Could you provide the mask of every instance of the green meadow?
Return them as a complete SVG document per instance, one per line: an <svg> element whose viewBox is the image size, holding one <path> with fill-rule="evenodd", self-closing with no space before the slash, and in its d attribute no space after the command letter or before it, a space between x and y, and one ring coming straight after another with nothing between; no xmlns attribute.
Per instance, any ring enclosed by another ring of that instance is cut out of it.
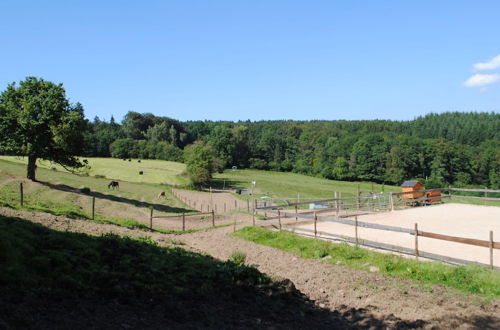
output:
<svg viewBox="0 0 500 330"><path fill-rule="evenodd" d="M341 192L343 197L351 196L355 196L359 187L360 191L364 193L372 191L377 193L382 191L389 192L400 192L401 187L377 184L373 184L370 182L354 182L329 180L300 174L257 170L246 169L237 171L227 170L224 173L215 175L215 180L218 188L227 187L252 189L252 181L256 182L254 193L279 198L298 198L302 199L321 198L334 198L334 192Z"/></svg>
<svg viewBox="0 0 500 330"><path fill-rule="evenodd" d="M81 159L87 159L90 168L79 170L91 176L103 176L108 179L144 183L175 185L182 185L186 184L190 181L182 175L186 168L182 163L159 160L145 160L131 159L131 161L112 158L96 158L89 157ZM62 172L68 172L62 166L40 159L37 163L38 167L47 169L54 168ZM27 164L27 158L12 156L0 156L0 159L22 164ZM142 171L142 176L138 173Z"/></svg>
<svg viewBox="0 0 500 330"><path fill-rule="evenodd" d="M91 206L92 196L96 196L96 208L97 216L102 219L126 219L144 222L148 219L149 209L154 208L157 214L167 215L193 211L182 202L176 199L171 193L170 187L160 184L119 181L120 185L119 190L108 189L109 179L93 176L72 174L66 171L50 169L40 166L37 170L37 182L24 180L24 197L25 207L35 210L49 212L58 214L88 218L91 213ZM19 182L25 177L26 167L23 163L0 159L0 204L16 208L19 204ZM168 194L166 199L157 199L159 191L164 191Z"/></svg>

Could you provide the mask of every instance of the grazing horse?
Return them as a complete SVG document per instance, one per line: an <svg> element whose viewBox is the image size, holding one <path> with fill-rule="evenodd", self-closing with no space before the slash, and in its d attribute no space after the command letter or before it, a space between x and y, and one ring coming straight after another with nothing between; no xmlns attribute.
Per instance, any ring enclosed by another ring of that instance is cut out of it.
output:
<svg viewBox="0 0 500 330"><path fill-rule="evenodd" d="M115 181L111 181L108 185L108 189L119 189L119 182Z"/></svg>
<svg viewBox="0 0 500 330"><path fill-rule="evenodd" d="M165 191L161 191L158 196L157 198L159 199L163 197L163 198L167 199L167 196Z"/></svg>

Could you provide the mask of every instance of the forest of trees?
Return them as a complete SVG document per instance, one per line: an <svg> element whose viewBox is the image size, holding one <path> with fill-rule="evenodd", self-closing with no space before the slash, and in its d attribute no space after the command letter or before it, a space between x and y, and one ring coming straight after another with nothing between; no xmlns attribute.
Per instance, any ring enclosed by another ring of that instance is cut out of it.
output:
<svg viewBox="0 0 500 330"><path fill-rule="evenodd" d="M500 114L490 113L458 113L429 114L411 121L368 120L364 121L248 121L232 122L192 121L182 122L166 117L161 117L148 113L129 112L120 125L112 119L108 122L96 118L87 125L85 156L128 158L142 158L184 161L189 146L196 142L208 147L219 169L231 167L265 169L280 171L289 171L339 180L364 180L397 184L409 179L418 179L424 181L428 187L446 186L450 184L461 186L470 185L500 189Z"/></svg>

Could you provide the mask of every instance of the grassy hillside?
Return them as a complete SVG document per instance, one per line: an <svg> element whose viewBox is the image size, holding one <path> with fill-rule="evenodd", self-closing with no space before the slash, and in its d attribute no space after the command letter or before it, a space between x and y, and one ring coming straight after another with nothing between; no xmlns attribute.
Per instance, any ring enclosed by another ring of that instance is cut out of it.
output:
<svg viewBox="0 0 500 330"><path fill-rule="evenodd" d="M91 196L96 196L96 211L99 216L105 218L123 218L146 222L149 216L149 208L154 207L158 214L173 214L192 211L170 194L170 188L157 184L139 183L120 181L120 190L107 189L108 179L98 178L90 176L75 175L67 172L50 170L42 167L37 168L37 178L40 182L32 182L24 179L26 167L22 164L0 159L0 202L7 205L19 205L19 182L23 179L26 206L41 210L59 210L61 214L72 215L91 214ZM160 191L167 191L167 199L156 199ZM85 193L81 188L90 188L91 195Z"/></svg>
<svg viewBox="0 0 500 330"><path fill-rule="evenodd" d="M158 160L140 160L134 159L130 161L126 160L111 158L85 158L89 161L90 169L87 173L91 176L104 176L109 179L121 180L124 181L146 183L158 183L172 185L184 185L189 181L181 175L185 169L185 165L181 163ZM42 160L38 160L37 164L39 168L49 168L54 167L59 171L67 172L61 166ZM0 156L1 159L23 164L27 164L27 158L8 156ZM143 175L138 174L143 171Z"/></svg>
<svg viewBox="0 0 500 330"><path fill-rule="evenodd" d="M257 170L244 170L235 171L227 170L221 174L216 174L215 177L218 187L223 187L246 188L251 189L252 185L251 182L256 180L255 193L267 195L272 197L297 198L298 193L301 199L318 198L333 198L335 191L341 192L343 197L352 196L356 194L359 185L361 191L365 193L372 190L372 185L370 182L359 182L336 181L313 177L300 174ZM400 187L375 184L373 184L373 188L374 192L389 191L400 191Z"/></svg>
<svg viewBox="0 0 500 330"><path fill-rule="evenodd" d="M137 239L123 238L109 234L101 237L65 232L58 232L18 218L0 216L0 314L0 327L10 329L129 328L215 328L258 328L271 326L303 328L309 324L316 328L324 324L342 324L341 318L326 311L318 310L304 298L291 292L254 268L235 261L220 262L208 256L186 251L177 247L160 247L148 237Z"/></svg>

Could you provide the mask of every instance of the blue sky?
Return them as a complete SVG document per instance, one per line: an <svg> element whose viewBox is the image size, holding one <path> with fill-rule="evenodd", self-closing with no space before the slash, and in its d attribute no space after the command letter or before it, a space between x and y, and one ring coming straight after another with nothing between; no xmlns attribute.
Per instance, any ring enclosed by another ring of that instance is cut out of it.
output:
<svg viewBox="0 0 500 330"><path fill-rule="evenodd" d="M259 1L218 1L212 0L152 1L24 1L1 0L0 5L0 89L29 75L64 84L70 100L84 104L86 116L91 119L96 115L108 121L112 114L118 121L130 110L186 120L349 119L383 119L408 120L430 112L461 111L477 111L500 112L500 46L499 1Z"/></svg>

